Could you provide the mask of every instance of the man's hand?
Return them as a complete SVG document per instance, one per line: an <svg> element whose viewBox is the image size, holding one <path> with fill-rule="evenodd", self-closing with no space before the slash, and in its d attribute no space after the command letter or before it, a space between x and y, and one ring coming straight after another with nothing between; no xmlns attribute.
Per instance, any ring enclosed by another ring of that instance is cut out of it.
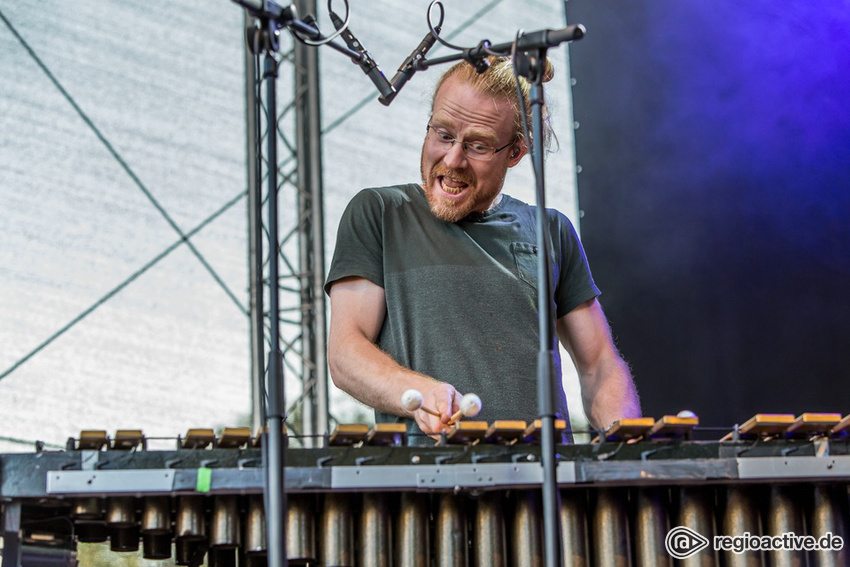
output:
<svg viewBox="0 0 850 567"><path fill-rule="evenodd" d="M430 414L422 409L416 410L408 413L416 422L422 431L434 438L438 438L440 434L446 427L453 414L458 411L461 398L460 394L451 384L434 381L430 384L426 384L421 389L417 388L423 395L423 407L438 413L439 417Z"/></svg>

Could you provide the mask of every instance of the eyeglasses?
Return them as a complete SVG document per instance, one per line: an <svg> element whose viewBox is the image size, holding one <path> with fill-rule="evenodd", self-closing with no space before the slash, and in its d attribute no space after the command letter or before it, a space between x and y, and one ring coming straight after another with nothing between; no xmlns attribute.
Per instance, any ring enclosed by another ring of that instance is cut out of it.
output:
<svg viewBox="0 0 850 567"><path fill-rule="evenodd" d="M464 154L470 159L482 161L490 161L495 154L512 145L515 142L511 142L499 148L494 148L478 142L468 142L459 140L453 137L445 131L428 124L426 127L428 135L428 139L436 146L447 151L451 149L455 143L460 143Z"/></svg>

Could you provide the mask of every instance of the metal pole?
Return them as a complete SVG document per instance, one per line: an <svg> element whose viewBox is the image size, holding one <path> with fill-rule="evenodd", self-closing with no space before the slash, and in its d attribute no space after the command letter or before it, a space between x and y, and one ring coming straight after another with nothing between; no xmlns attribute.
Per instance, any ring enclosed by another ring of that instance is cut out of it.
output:
<svg viewBox="0 0 850 567"><path fill-rule="evenodd" d="M538 359L538 401L542 425L541 436L541 449L543 472L542 499L543 503L545 556L547 567L557 567L561 565L559 515L560 504L557 486L557 464L555 450L555 426L554 392L555 372L553 343L555 334L552 310L552 273L550 263L549 223L545 208L545 191L543 153L543 129L542 108L544 103L542 85L542 76L545 70L546 52L541 50L536 59L542 67L531 80L530 100L532 108L533 138L532 159L535 165L537 201L536 206L537 221L538 273L539 294L538 298L540 349Z"/></svg>
<svg viewBox="0 0 850 567"><path fill-rule="evenodd" d="M319 54L317 49L296 42L294 49L295 68L297 164L299 223L299 272L301 303L302 385L307 392L302 403L302 431L305 435L305 444L313 446L316 436L328 431L328 396L327 389L325 307L323 287L324 275L324 241L321 127L319 72ZM311 14L315 12L315 0L300 0L297 4L299 13Z"/></svg>
<svg viewBox="0 0 850 567"><path fill-rule="evenodd" d="M2 516L0 516L0 534L3 538L4 545L0 553L0 565L8 565L11 567L21 567L21 538L22 534L21 527L21 509L22 505L20 501L11 501L0 506L0 512L2 512Z"/></svg>
<svg viewBox="0 0 850 567"><path fill-rule="evenodd" d="M263 397L265 374L264 316L263 295L263 259L262 194L261 176L262 168L260 117L257 68L257 56L246 41L245 45L246 101L247 176L248 198L247 214L248 220L249 322L251 361L251 423L252 431L259 432L265 422ZM256 32L255 19L245 11L244 25L246 32ZM247 38L253 35L245 33Z"/></svg>
<svg viewBox="0 0 850 567"><path fill-rule="evenodd" d="M283 377L282 353L280 345L279 270L279 258L276 133L277 129L276 102L277 63L271 51L266 51L263 78L266 82L268 189L268 211L270 260L269 265L269 308L270 344L268 378L268 418L266 475L267 489L266 513L268 534L268 563L270 567L283 567L287 566L286 551L285 514L287 507L285 490L285 456L282 429L285 418L285 395Z"/></svg>
<svg viewBox="0 0 850 567"><path fill-rule="evenodd" d="M285 395L280 337L279 274L278 262L279 248L278 227L276 82L277 78L277 63L274 54L277 49L277 23L266 17L254 21L246 13L245 26L248 51L246 55L246 117L248 132L248 195L250 319L252 368L252 424L258 427L261 435L264 479L264 504L266 519L268 566L286 567L286 527L285 460L283 430L285 418ZM269 345L268 370L264 373L263 277L262 178L262 134L260 126L261 106L260 84L257 78L261 50L264 55L262 79L266 84L266 108L268 183L269 261Z"/></svg>

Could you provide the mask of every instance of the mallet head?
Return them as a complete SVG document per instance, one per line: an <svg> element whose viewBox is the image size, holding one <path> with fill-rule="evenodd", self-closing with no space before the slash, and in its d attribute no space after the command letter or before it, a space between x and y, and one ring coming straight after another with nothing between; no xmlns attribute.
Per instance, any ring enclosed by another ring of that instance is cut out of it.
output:
<svg viewBox="0 0 850 567"><path fill-rule="evenodd" d="M401 403L402 407L409 411L415 411L421 408L424 402L423 395L417 389L408 389L401 394Z"/></svg>

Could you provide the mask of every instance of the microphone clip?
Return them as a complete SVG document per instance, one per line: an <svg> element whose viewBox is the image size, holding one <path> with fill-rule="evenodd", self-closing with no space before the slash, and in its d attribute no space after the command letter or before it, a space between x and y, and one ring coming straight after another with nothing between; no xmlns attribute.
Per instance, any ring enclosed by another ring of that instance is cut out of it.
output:
<svg viewBox="0 0 850 567"><path fill-rule="evenodd" d="M490 67L490 63L487 58L491 54L489 50L491 43L488 39L483 39L476 47L469 49L463 50L463 59L472 65L478 74L483 74Z"/></svg>

